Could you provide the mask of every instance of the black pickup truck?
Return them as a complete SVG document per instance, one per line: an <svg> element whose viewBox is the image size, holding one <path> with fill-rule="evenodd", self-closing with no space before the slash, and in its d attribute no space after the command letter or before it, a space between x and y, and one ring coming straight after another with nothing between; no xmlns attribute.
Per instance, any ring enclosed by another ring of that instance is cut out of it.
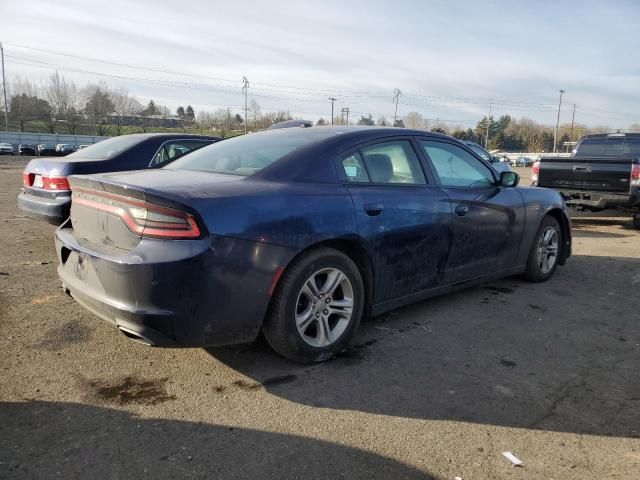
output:
<svg viewBox="0 0 640 480"><path fill-rule="evenodd" d="M571 157L560 158L556 157L543 157L534 164L532 171L532 185L555 189L563 195L568 206L584 210L596 211L615 208L627 209L634 214L634 228L640 228L640 133L617 133L613 134L595 134L582 137L578 143Z"/></svg>

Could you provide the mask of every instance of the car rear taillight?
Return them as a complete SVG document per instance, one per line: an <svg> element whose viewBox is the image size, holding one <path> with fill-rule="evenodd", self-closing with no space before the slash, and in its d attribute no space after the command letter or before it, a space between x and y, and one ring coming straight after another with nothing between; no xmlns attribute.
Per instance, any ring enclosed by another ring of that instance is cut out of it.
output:
<svg viewBox="0 0 640 480"><path fill-rule="evenodd" d="M532 167L532 175L539 175L540 167L540 163L539 161L535 161Z"/></svg>
<svg viewBox="0 0 640 480"><path fill-rule="evenodd" d="M640 186L640 165L636 164L632 164L631 180L631 184L634 186Z"/></svg>
<svg viewBox="0 0 640 480"><path fill-rule="evenodd" d="M111 214L120 218L123 222L134 234L144 237L175 239L193 239L201 236L201 231L194 216L186 212L156 204L116 194L79 188L73 188L72 193L72 205L81 205L93 209Z"/></svg>
<svg viewBox="0 0 640 480"><path fill-rule="evenodd" d="M23 172L23 183L25 187L29 187L33 185L33 183L35 175L32 173Z"/></svg>
<svg viewBox="0 0 640 480"><path fill-rule="evenodd" d="M50 177L42 176L43 188L46 190L70 190L70 186L67 177Z"/></svg>

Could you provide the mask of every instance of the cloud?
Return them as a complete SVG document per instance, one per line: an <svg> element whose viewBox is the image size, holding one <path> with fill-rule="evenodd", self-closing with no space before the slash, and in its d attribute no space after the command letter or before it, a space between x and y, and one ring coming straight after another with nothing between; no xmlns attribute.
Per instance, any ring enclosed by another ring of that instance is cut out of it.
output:
<svg viewBox="0 0 640 480"><path fill-rule="evenodd" d="M243 101L240 90L243 74L251 81L250 94L267 110L282 108L310 118L330 115L329 95L339 97L338 107L349 106L356 114L390 115L393 111L392 94L394 87L403 90L399 111L403 114L415 109L427 117L466 120L470 125L488 110L488 97L503 102L493 110L553 124L559 88L567 90L566 104L578 104L578 122L623 127L640 120L640 66L633 54L640 50L637 21L640 16L640 4L632 1L602 2L538 2L408 1L391 3L354 1L213 2L202 0L183 3L114 0L105 4L72 0L52 8L50 2L6 0L0 6L6 54L69 68L122 76L183 83L160 86L130 79L102 78L126 86L143 100L162 98L171 107L187 103L238 108ZM230 81L151 72L22 49L15 45L32 46L123 63ZM7 73L43 78L51 72L51 66L25 66L8 57ZM81 82L101 79L97 75L60 70ZM570 120L570 111L566 109L562 120Z"/></svg>

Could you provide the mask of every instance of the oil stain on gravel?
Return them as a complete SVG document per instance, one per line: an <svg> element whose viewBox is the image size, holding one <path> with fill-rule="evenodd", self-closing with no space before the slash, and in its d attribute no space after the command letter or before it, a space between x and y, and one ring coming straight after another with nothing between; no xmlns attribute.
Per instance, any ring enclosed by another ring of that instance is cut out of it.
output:
<svg viewBox="0 0 640 480"><path fill-rule="evenodd" d="M50 351L57 351L66 348L67 346L83 342L89 338L94 333L94 328L84 322L76 320L71 320L62 325L52 328L45 333L45 338L37 346Z"/></svg>
<svg viewBox="0 0 640 480"><path fill-rule="evenodd" d="M104 400L122 405L134 404L143 405L155 405L176 399L176 397L167 393L166 386L167 378L152 380L144 380L128 376L116 384L104 383L98 381L88 382L96 396Z"/></svg>

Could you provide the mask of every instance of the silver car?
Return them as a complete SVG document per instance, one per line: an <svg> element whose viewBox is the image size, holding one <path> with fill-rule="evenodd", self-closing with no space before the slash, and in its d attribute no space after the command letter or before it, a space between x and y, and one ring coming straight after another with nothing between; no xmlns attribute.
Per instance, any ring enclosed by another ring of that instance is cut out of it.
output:
<svg viewBox="0 0 640 480"><path fill-rule="evenodd" d="M13 155L14 153L14 149L12 144L6 143L0 143L0 155Z"/></svg>

